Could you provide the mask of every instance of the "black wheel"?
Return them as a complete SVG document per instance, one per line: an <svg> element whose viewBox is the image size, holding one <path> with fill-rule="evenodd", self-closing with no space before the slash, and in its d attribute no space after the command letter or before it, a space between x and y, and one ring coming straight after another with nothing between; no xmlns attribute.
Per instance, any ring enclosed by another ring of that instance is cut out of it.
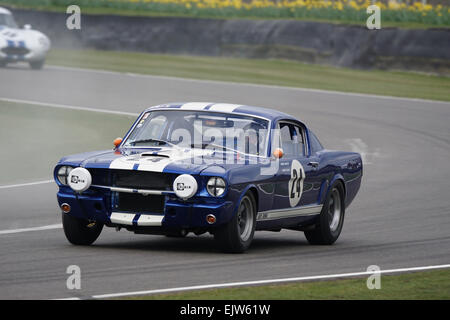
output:
<svg viewBox="0 0 450 320"><path fill-rule="evenodd" d="M338 238L342 229L344 221L345 211L344 194L342 184L339 182L333 184L327 197L319 217L318 222L313 230L304 232L307 239L310 244L327 245L333 244Z"/></svg>
<svg viewBox="0 0 450 320"><path fill-rule="evenodd" d="M62 219L64 232L66 237L69 242L75 245L90 245L97 239L101 232L103 227L103 223L96 222L83 219L76 218L69 215L62 213Z"/></svg>
<svg viewBox="0 0 450 320"><path fill-rule="evenodd" d="M6 67L7 63L6 61L0 61L0 68Z"/></svg>
<svg viewBox="0 0 450 320"><path fill-rule="evenodd" d="M45 63L45 60L38 60L40 61L29 62L30 67L35 70L39 70L42 69Z"/></svg>
<svg viewBox="0 0 450 320"><path fill-rule="evenodd" d="M251 192L247 192L242 199L239 205L237 213L234 216L227 224L219 228L214 234L215 239L218 243L221 249L226 252L237 253L241 253L247 250L253 239L256 222L256 203L253 195Z"/></svg>

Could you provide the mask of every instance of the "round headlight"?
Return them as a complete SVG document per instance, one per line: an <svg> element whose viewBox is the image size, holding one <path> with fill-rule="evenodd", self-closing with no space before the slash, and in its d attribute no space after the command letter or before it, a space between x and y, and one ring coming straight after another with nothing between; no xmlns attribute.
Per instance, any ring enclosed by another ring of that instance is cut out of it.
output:
<svg viewBox="0 0 450 320"><path fill-rule="evenodd" d="M92 177L90 173L87 169L80 167L78 167L70 171L67 181L72 190L76 192L81 193L85 191L91 186L92 182Z"/></svg>
<svg viewBox="0 0 450 320"><path fill-rule="evenodd" d="M195 195L196 191L197 193L198 185L196 179L192 176L188 174L182 174L175 179L173 185L173 189L176 195L184 200L188 199Z"/></svg>
<svg viewBox="0 0 450 320"><path fill-rule="evenodd" d="M212 196L218 197L222 195L225 191L226 185L225 180L219 177L213 177L208 180L207 185L207 189L208 193Z"/></svg>
<svg viewBox="0 0 450 320"><path fill-rule="evenodd" d="M58 170L57 174L57 178L60 183L64 185L68 185L68 181L67 179L69 174L73 169L73 167L67 166L61 166Z"/></svg>

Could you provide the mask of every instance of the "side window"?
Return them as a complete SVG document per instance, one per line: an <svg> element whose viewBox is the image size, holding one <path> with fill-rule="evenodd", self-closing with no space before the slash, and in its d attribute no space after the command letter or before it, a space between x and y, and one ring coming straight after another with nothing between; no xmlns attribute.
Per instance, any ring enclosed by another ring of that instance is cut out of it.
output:
<svg viewBox="0 0 450 320"><path fill-rule="evenodd" d="M279 125L280 131L280 137L281 147L284 153L288 157L298 157L304 155L304 137L302 129L300 127L290 123L281 122Z"/></svg>

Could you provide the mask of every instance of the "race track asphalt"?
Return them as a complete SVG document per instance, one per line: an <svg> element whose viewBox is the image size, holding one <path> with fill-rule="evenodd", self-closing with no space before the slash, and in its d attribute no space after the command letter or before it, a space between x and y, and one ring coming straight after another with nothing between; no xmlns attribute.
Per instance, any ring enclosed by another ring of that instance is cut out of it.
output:
<svg viewBox="0 0 450 320"><path fill-rule="evenodd" d="M20 67L0 69L0 98L5 98L138 113L145 107L165 102L190 101L226 102L262 106L284 111L300 118L314 130L325 146L331 149L355 150L364 153L365 166L362 187L354 203L348 208L343 233L334 246L309 246L302 233L291 231L256 233L254 243L248 252L240 255L224 254L216 250L212 237L206 236L176 239L157 236L135 235L126 231L117 232L107 228L92 247L74 247L67 242L61 229L0 234L0 299L40 299L73 297L88 298L92 295L218 283L364 271L370 265L377 265L385 269L446 264L450 263L450 125L450 103L358 95L264 86L188 80L61 68L48 66L42 71L33 71ZM0 230L34 227L61 223L56 201L54 183L0 189ZM80 265L82 276L82 290L67 290L66 285L68 265ZM14 150L1 150L2 156L14 155Z"/></svg>

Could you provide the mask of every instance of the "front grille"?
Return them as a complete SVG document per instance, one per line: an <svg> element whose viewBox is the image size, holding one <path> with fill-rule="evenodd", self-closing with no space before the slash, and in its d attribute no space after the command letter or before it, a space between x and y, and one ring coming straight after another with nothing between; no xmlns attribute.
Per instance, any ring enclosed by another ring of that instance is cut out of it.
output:
<svg viewBox="0 0 450 320"><path fill-rule="evenodd" d="M93 179L92 184L94 185L109 186L116 187L137 189L158 190L171 191L174 177L170 174L157 172L151 172L131 170L103 169L89 169Z"/></svg>
<svg viewBox="0 0 450 320"><path fill-rule="evenodd" d="M164 196L156 195L149 195L145 196L140 194L134 193L122 193L118 192L120 193L116 193L116 209L122 212L148 213L164 213Z"/></svg>
<svg viewBox="0 0 450 320"><path fill-rule="evenodd" d="M167 174L157 172L129 171L120 170L113 172L113 179L115 186L119 187L128 188L144 189L165 190L171 190L171 177Z"/></svg>
<svg viewBox="0 0 450 320"><path fill-rule="evenodd" d="M30 52L27 48L23 47L7 47L2 49L2 52L8 55L25 55L29 53Z"/></svg>

